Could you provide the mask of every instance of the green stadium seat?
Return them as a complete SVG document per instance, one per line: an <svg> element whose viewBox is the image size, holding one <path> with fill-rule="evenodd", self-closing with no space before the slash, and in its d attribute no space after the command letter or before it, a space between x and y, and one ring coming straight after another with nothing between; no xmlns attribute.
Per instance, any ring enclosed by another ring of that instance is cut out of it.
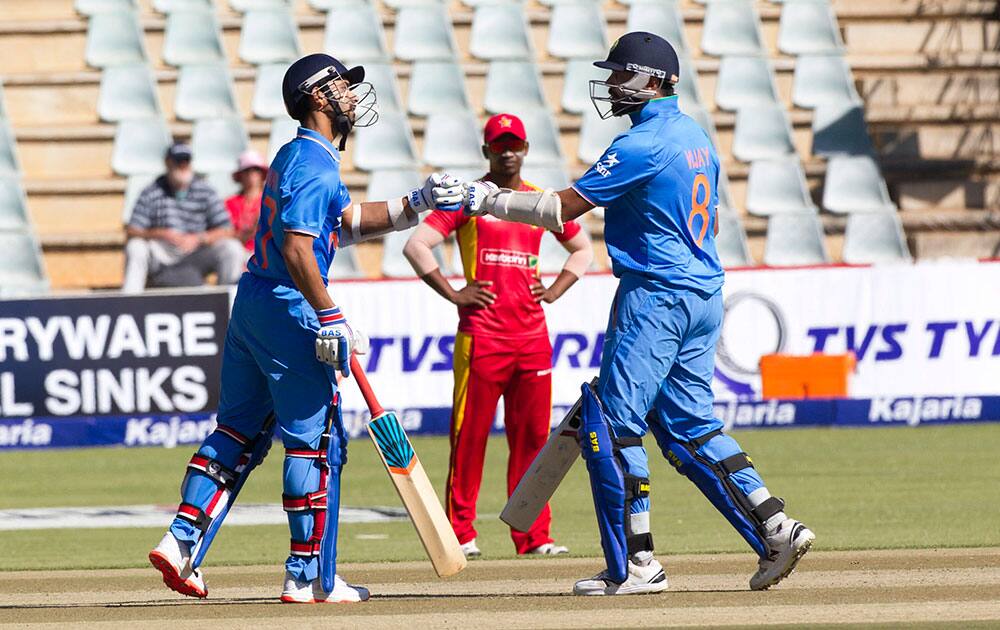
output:
<svg viewBox="0 0 1000 630"><path fill-rule="evenodd" d="M100 119L107 122L116 122L130 118L146 118L157 117L161 115L157 92L156 80L149 66L145 62L106 67L102 72L97 108Z"/></svg>
<svg viewBox="0 0 1000 630"><path fill-rule="evenodd" d="M117 174L126 176L140 174L159 173L164 171L164 156L172 140L168 127L161 117L145 119L125 119L117 124L113 147L112 168Z"/></svg>
<svg viewBox="0 0 1000 630"><path fill-rule="evenodd" d="M856 90L849 65L844 57L838 54L824 55L801 55L796 58L793 79L792 101L795 106L811 109L823 104L860 103L861 100Z"/></svg>
<svg viewBox="0 0 1000 630"><path fill-rule="evenodd" d="M373 61L382 62L389 62L381 18L377 10L372 6L363 3L349 4L338 3L327 12L324 40L324 50L340 59L350 59L357 63Z"/></svg>
<svg viewBox="0 0 1000 630"><path fill-rule="evenodd" d="M211 63L209 64L185 65L179 69L174 105L175 115L182 120L193 120L236 115L238 111L235 99L234 86L226 63Z"/></svg>
<svg viewBox="0 0 1000 630"><path fill-rule="evenodd" d="M116 65L145 62L144 36L136 12L131 10L121 10L113 12L95 13L88 21L85 49L85 60L90 67L100 68Z"/></svg>
<svg viewBox="0 0 1000 630"><path fill-rule="evenodd" d="M827 0L798 0L782 4L777 45L780 52L791 55L827 53L837 53L845 50L834 10Z"/></svg>
<svg viewBox="0 0 1000 630"><path fill-rule="evenodd" d="M26 197L19 178L12 176L2 176L0 180L0 230L16 230L29 228Z"/></svg>
<svg viewBox="0 0 1000 630"><path fill-rule="evenodd" d="M607 38L605 20L601 7L598 3L585 2L581 3L561 3L553 6L549 24L549 32L547 48L550 55L561 58L588 58L592 60L604 57L607 53Z"/></svg>
<svg viewBox="0 0 1000 630"><path fill-rule="evenodd" d="M778 103L770 105L757 105L742 107L737 113L732 148L733 155L738 161L751 162L756 160L777 158L796 153L792 139L791 130L784 107Z"/></svg>
<svg viewBox="0 0 1000 630"><path fill-rule="evenodd" d="M252 113L256 118L265 119L281 118L287 115L282 95L282 83L284 74L289 64L285 63L277 63L258 66L251 104ZM381 94L378 95L381 101Z"/></svg>
<svg viewBox="0 0 1000 630"><path fill-rule="evenodd" d="M409 84L410 86L407 108L410 114L421 117L436 113L460 110L467 110L471 108L465 85L465 79L462 67L454 61L415 61L412 66ZM380 95L379 102L383 102Z"/></svg>
<svg viewBox="0 0 1000 630"><path fill-rule="evenodd" d="M0 251L4 252L3 262L0 266L0 297L5 298L45 294L49 287L44 271L41 252L37 242L33 236L26 230L0 232Z"/></svg>
<svg viewBox="0 0 1000 630"><path fill-rule="evenodd" d="M802 166L797 156L791 155L782 158L763 160L756 160L751 164L747 183L746 202L746 212L759 216L769 216L780 213L809 211L818 212L812 201Z"/></svg>
<svg viewBox="0 0 1000 630"><path fill-rule="evenodd" d="M492 61L487 72L484 102L484 108L488 113L519 112L537 108L546 108L545 98L537 66L532 61Z"/></svg>
<svg viewBox="0 0 1000 630"><path fill-rule="evenodd" d="M162 55L165 62L174 66L222 62L226 61L222 45L219 25L214 12L202 10L177 10L168 14L165 29Z"/></svg>
<svg viewBox="0 0 1000 630"><path fill-rule="evenodd" d="M857 212L848 214L842 253L844 263L855 264L873 264L911 261L911 257L899 215L894 212Z"/></svg>
<svg viewBox="0 0 1000 630"><path fill-rule="evenodd" d="M298 37L298 27L290 9L279 5L275 8L249 10L244 14L239 47L239 58L250 64L265 64L295 61L300 55L300 47Z"/></svg>
<svg viewBox="0 0 1000 630"><path fill-rule="evenodd" d="M191 140L191 144L193 156L192 165L196 172L204 173L229 170L231 172L237 162L239 155L248 148L249 140L241 118L237 117L218 117L198 120L194 123Z"/></svg>
<svg viewBox="0 0 1000 630"><path fill-rule="evenodd" d="M451 20L444 5L435 3L416 6L405 6L396 13L394 36L395 44L394 55L396 59L407 61L449 61L457 58L457 47L452 29Z"/></svg>
<svg viewBox="0 0 1000 630"><path fill-rule="evenodd" d="M384 169L402 169L415 168L418 162L412 134L405 114L398 112L381 112L378 123L373 126L358 129L353 132L354 140L354 164L359 169L369 171Z"/></svg>
<svg viewBox="0 0 1000 630"><path fill-rule="evenodd" d="M484 4L476 7L473 18L470 39L470 52L474 57L485 60L531 60L533 55L528 25L521 5L512 4Z"/></svg>
<svg viewBox="0 0 1000 630"><path fill-rule="evenodd" d="M721 60L717 77L715 101L718 108L724 110L735 111L746 105L767 105L779 102L772 69L767 58L758 56L724 56Z"/></svg>
<svg viewBox="0 0 1000 630"><path fill-rule="evenodd" d="M475 115L470 110L445 112L432 114L427 118L423 156L425 162L437 168L462 167L471 167L485 164L485 159L481 152L481 132Z"/></svg>
<svg viewBox="0 0 1000 630"><path fill-rule="evenodd" d="M762 43L759 20L752 3L742 2L715 1L706 5L701 42L701 49L705 54L713 56L736 55L758 55L766 53Z"/></svg>
<svg viewBox="0 0 1000 630"><path fill-rule="evenodd" d="M790 266L824 264L830 261L825 244L822 225L818 214L813 211L777 213L768 219L767 232L765 243L764 264L772 266Z"/></svg>
<svg viewBox="0 0 1000 630"><path fill-rule="evenodd" d="M871 155L834 155L828 159L822 203L826 210L837 213L897 211L889 195L886 183L881 174L877 163Z"/></svg>

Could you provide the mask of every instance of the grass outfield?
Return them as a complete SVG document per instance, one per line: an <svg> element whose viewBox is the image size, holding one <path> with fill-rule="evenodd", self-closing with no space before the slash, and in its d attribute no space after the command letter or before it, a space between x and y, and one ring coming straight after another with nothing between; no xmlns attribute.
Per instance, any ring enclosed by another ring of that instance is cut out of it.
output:
<svg viewBox="0 0 1000 630"><path fill-rule="evenodd" d="M1000 496L1000 427L993 425L864 429L801 429L734 433L774 493L786 499L791 513L817 531L819 549L850 549L1000 546L994 508ZM191 448L171 449L97 449L8 453L0 456L0 476L4 484L0 508L150 504L170 504L178 501L178 488ZM159 528L0 531L0 570L140 567L146 564L146 554L163 533ZM651 463L654 538L660 554L747 551L746 545L689 482L654 452ZM409 522L343 525L340 534L340 561L348 562L422 560L424 553ZM577 463L554 498L554 537L578 555L599 556L599 545L585 468ZM284 526L224 527L207 561L214 565L279 564L287 554L288 532ZM506 443L499 435L490 441L480 502L479 545L488 559L514 556L505 526L496 517L504 502ZM350 444L349 463L343 475L343 506L394 506L400 504L369 441L357 439ZM281 449L277 446L245 488L241 501L277 503L281 494ZM447 438L415 438L414 446L436 487L441 489L446 472L448 449Z"/></svg>

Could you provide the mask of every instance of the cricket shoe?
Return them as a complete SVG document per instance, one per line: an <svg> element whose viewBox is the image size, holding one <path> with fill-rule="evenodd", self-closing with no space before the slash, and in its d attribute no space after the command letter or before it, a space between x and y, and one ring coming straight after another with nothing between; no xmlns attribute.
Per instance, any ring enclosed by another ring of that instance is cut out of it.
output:
<svg viewBox="0 0 1000 630"><path fill-rule="evenodd" d="M810 549L815 539L815 534L799 521L789 518L781 522L773 533L766 537L766 541L769 551L768 557L760 560L758 564L758 571L750 578L750 589L755 590L764 590L775 585L793 572L802 556Z"/></svg>
<svg viewBox="0 0 1000 630"><path fill-rule="evenodd" d="M628 574L626 580L620 584L616 583L609 578L607 570L603 571L592 578L577 581L574 586L573 595L622 595L655 593L665 591L668 587L668 581L662 567L658 561L652 558L647 565L641 566L629 561L628 566Z"/></svg>
<svg viewBox="0 0 1000 630"><path fill-rule="evenodd" d="M465 557L469 559L481 557L481 552L476 543L476 539L474 538L469 541L460 545L460 547Z"/></svg>
<svg viewBox="0 0 1000 630"><path fill-rule="evenodd" d="M310 581L301 581L295 578L290 572L286 571L284 589L280 598L283 603L317 604L322 603L354 603L367 601L370 597L370 593L367 588L349 584L338 575L335 575L333 591L327 594L322 588L321 579L317 578Z"/></svg>
<svg viewBox="0 0 1000 630"><path fill-rule="evenodd" d="M190 546L177 540L172 533L167 532L161 541L148 555L149 561L162 575L163 580L167 587L188 597L205 598L209 594L200 570L191 568L191 559Z"/></svg>
<svg viewBox="0 0 1000 630"><path fill-rule="evenodd" d="M567 547L555 544L550 542L551 543L546 543L533 548L524 553L527 555L547 555L551 556L567 554L570 552Z"/></svg>

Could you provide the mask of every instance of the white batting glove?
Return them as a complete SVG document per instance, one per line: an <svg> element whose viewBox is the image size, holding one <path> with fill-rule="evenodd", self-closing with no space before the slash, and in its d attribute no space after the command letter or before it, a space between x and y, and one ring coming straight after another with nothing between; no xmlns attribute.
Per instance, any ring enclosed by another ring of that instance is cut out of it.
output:
<svg viewBox="0 0 1000 630"><path fill-rule="evenodd" d="M345 377L350 376L350 361L352 353L361 354L366 354L369 347L369 340L367 335L358 330L353 329L347 324L346 319L338 307L316 311L321 326L317 334L317 338L315 343L317 360L332 366Z"/></svg>
<svg viewBox="0 0 1000 630"><path fill-rule="evenodd" d="M486 181L475 181L465 184L464 207L464 211L467 216L480 216L488 212L483 208L483 203L490 194L500 190L496 184Z"/></svg>
<svg viewBox="0 0 1000 630"><path fill-rule="evenodd" d="M457 211L461 209L464 197L463 182L456 177L447 174L433 173L427 179L422 187L413 190L408 194L409 206L418 214L425 211L435 209L450 211Z"/></svg>

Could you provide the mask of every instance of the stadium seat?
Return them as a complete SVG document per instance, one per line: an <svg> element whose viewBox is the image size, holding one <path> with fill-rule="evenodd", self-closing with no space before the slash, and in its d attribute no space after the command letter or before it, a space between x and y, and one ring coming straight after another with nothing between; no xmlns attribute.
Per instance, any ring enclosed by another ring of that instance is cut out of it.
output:
<svg viewBox="0 0 1000 630"><path fill-rule="evenodd" d="M867 155L875 154L867 129L862 105L848 102L846 103L820 104L814 111L812 126L813 137L812 148L813 155L827 157L838 154Z"/></svg>
<svg viewBox="0 0 1000 630"><path fill-rule="evenodd" d="M282 95L282 85L283 77L288 65L284 63L277 63L258 66L251 105L252 114L257 118L264 119L280 118L287 115Z"/></svg>
<svg viewBox="0 0 1000 630"><path fill-rule="evenodd" d="M179 69L176 91L174 110L178 120L193 120L234 115L238 113L234 92L234 86L226 63L212 63L210 64L186 65Z"/></svg>
<svg viewBox="0 0 1000 630"><path fill-rule="evenodd" d="M160 116L161 112L159 104L155 77L146 63L134 63L108 67L102 70L97 109L100 120L107 122L115 122L130 118L147 118Z"/></svg>
<svg viewBox="0 0 1000 630"><path fill-rule="evenodd" d="M168 14L175 11L204 10L214 10L213 0L153 0L153 9L159 13Z"/></svg>
<svg viewBox="0 0 1000 630"><path fill-rule="evenodd" d="M126 176L138 174L158 173L164 171L164 156L171 142L171 137L168 127L161 117L145 119L129 119L118 122L113 145L112 168L117 174Z"/></svg>
<svg viewBox="0 0 1000 630"><path fill-rule="evenodd" d="M911 258L899 215L894 212L857 212L848 214L842 253L844 263L859 264L871 264L909 261Z"/></svg>
<svg viewBox="0 0 1000 630"><path fill-rule="evenodd" d="M593 60L587 59L571 59L566 62L566 66L561 101L562 110L569 113L578 114L593 107L590 97L589 80L604 80L610 75L608 71L593 66Z"/></svg>
<svg viewBox="0 0 1000 630"><path fill-rule="evenodd" d="M541 82L541 78L536 65L530 61L492 61L488 68L484 100L484 109L490 113L510 112L514 113L539 108L547 108Z"/></svg>
<svg viewBox="0 0 1000 630"><path fill-rule="evenodd" d="M15 175L20 175L20 164L17 156L16 141L14 133L6 119L0 119L0 176Z"/></svg>
<svg viewBox="0 0 1000 630"><path fill-rule="evenodd" d="M564 167L560 165L553 165L551 166L524 166L522 169L522 180L535 186L544 189L552 189L557 191L567 189L571 184L570 179Z"/></svg>
<svg viewBox="0 0 1000 630"><path fill-rule="evenodd" d="M6 230L27 229L29 225L27 211L26 198L19 178L12 176L0 177L0 230Z"/></svg>
<svg viewBox="0 0 1000 630"><path fill-rule="evenodd" d="M204 173L229 170L231 172L237 162L239 155L248 148L249 140L241 118L235 117L221 117L195 121L192 132L191 145L193 156L192 165L196 172Z"/></svg>
<svg viewBox="0 0 1000 630"><path fill-rule="evenodd" d="M755 160L776 158L796 152L792 141L791 130L783 104L743 106L737 113L732 149L733 156L740 161L751 162Z"/></svg>
<svg viewBox="0 0 1000 630"><path fill-rule="evenodd" d="M750 166L746 194L746 211L757 216L768 216L779 213L807 211L817 212L816 206L812 202L802 166L797 156L791 155L784 158L754 161Z"/></svg>
<svg viewBox="0 0 1000 630"><path fill-rule="evenodd" d="M331 282L341 279L348 279L361 278L365 276L358 258L356 247L346 247L337 250L329 270L328 276Z"/></svg>
<svg viewBox="0 0 1000 630"><path fill-rule="evenodd" d="M299 123L296 121L286 116L274 119L271 122L266 160L270 164L281 147L295 137Z"/></svg>
<svg viewBox="0 0 1000 630"><path fill-rule="evenodd" d="M122 211L122 223L127 224L130 218L136 202L144 189L159 176L151 173L132 174L127 178Z"/></svg>
<svg viewBox="0 0 1000 630"><path fill-rule="evenodd" d="M441 112L467 110L471 108L466 90L464 73L461 66L453 61L418 61L413 63L409 83L410 87L407 108L412 115L423 116ZM380 105L382 100L380 95Z"/></svg>
<svg viewBox="0 0 1000 630"><path fill-rule="evenodd" d="M233 173L235 165L225 170L208 172L202 174L205 179L211 186L222 200L239 193L240 187L238 183L233 180Z"/></svg>
<svg viewBox="0 0 1000 630"><path fill-rule="evenodd" d="M338 3L327 12L324 40L324 51L334 55L341 59L350 59L357 63L369 61L389 62L381 18L374 6L365 3L349 4Z"/></svg>
<svg viewBox="0 0 1000 630"><path fill-rule="evenodd" d="M836 17L828 0L799 1L783 3L779 24L777 45L780 52L790 55L842 52L844 47Z"/></svg>
<svg viewBox="0 0 1000 630"><path fill-rule="evenodd" d="M308 5L318 12L326 12L339 6L343 6L344 4L343 0L308 0Z"/></svg>
<svg viewBox="0 0 1000 630"><path fill-rule="evenodd" d="M828 159L822 205L828 211L839 213L885 211L894 212L896 209L890 198L885 181L874 158L866 155L835 155Z"/></svg>
<svg viewBox="0 0 1000 630"><path fill-rule="evenodd" d="M289 7L279 7L268 9L255 9L247 11L244 15L240 38L239 58L250 64L262 64L292 61L300 56L297 25Z"/></svg>
<svg viewBox="0 0 1000 630"><path fill-rule="evenodd" d="M755 55L766 54L760 33L759 19L751 2L729 2L721 1L707 3L705 10L701 42L701 49L705 54L713 56L736 55Z"/></svg>
<svg viewBox="0 0 1000 630"><path fill-rule="evenodd" d="M219 26L213 11L182 10L178 10L167 15L162 54L165 63L175 66L221 62L226 61L222 45Z"/></svg>
<svg viewBox="0 0 1000 630"><path fill-rule="evenodd" d="M686 54L687 44L684 32L684 22L675 0L638 0L630 2L625 32L642 31L651 32L662 37L672 44L679 55Z"/></svg>
<svg viewBox="0 0 1000 630"><path fill-rule="evenodd" d="M529 151L525 159L525 166L556 165L563 165L564 161L559 140L559 131L548 109L535 109L513 112L521 118L524 124L529 143Z"/></svg>
<svg viewBox="0 0 1000 630"><path fill-rule="evenodd" d="M229 4L232 9L238 12L244 13L256 10L277 8L280 9L290 9L294 4L294 0L229 0Z"/></svg>
<svg viewBox="0 0 1000 630"><path fill-rule="evenodd" d="M358 169L371 171L385 169L396 169L413 168L418 164L412 134L405 114L398 112L382 112L377 124L371 127L357 129L354 133L354 164Z"/></svg>
<svg viewBox="0 0 1000 630"><path fill-rule="evenodd" d="M842 55L801 55L796 58L793 81L792 100L794 106L811 109L823 104L860 103L861 100L856 90L849 65Z"/></svg>
<svg viewBox="0 0 1000 630"><path fill-rule="evenodd" d="M397 12L394 33L395 46L394 51L395 58L406 61L428 60L455 60L457 48L452 30L451 21L444 4L427 4L419 6L410 6L402 8Z"/></svg>
<svg viewBox="0 0 1000 630"><path fill-rule="evenodd" d="M356 65L363 65L365 69L365 76L364 80L372 85L376 92L378 107L379 112L388 111L402 111L402 103L398 88L396 73L391 63L366 62L362 64L344 63L349 67Z"/></svg>
<svg viewBox="0 0 1000 630"><path fill-rule="evenodd" d="M594 109L584 111L582 119L577 157L583 162L589 166L600 158L616 136L630 128L629 117L614 117L602 120Z"/></svg>
<svg viewBox="0 0 1000 630"><path fill-rule="evenodd" d="M112 12L93 14L88 21L85 49L85 60L88 65L97 68L103 68L109 66L145 62L146 57L143 32L136 12L131 10L120 10Z"/></svg>
<svg viewBox="0 0 1000 630"><path fill-rule="evenodd" d="M741 220L735 213L728 211L720 211L716 217L719 227L719 233L715 238L717 251L721 262L724 267L733 267L748 266L753 264L747 243L746 233Z"/></svg>
<svg viewBox="0 0 1000 630"><path fill-rule="evenodd" d="M826 250L821 222L817 213L813 211L778 213L768 219L767 232L765 244L764 263L771 266L789 266L823 264L830 261Z"/></svg>
<svg viewBox="0 0 1000 630"><path fill-rule="evenodd" d="M561 58L588 58L592 60L604 57L607 53L607 38L605 21L601 6L593 2L583 2L581 3L558 3L553 6L550 19L547 49L550 55Z"/></svg>
<svg viewBox="0 0 1000 630"><path fill-rule="evenodd" d="M481 139L479 126L475 116L471 111L453 111L432 114L428 117L425 129L425 138L423 156L424 161L436 167L470 167L485 163L481 151Z"/></svg>
<svg viewBox="0 0 1000 630"><path fill-rule="evenodd" d="M389 170L373 172L370 176L365 198L368 201L379 201L406 195L411 190L422 185L423 179L418 171L411 169ZM384 236L381 269L382 275L388 277L411 277L415 275L412 268L401 251L413 230L392 232ZM432 250L439 266L444 267L442 248L438 246Z"/></svg>
<svg viewBox="0 0 1000 630"><path fill-rule="evenodd" d="M718 108L723 110L736 111L747 105L769 105L779 102L772 69L767 58L758 56L726 56L721 59L716 85L715 103Z"/></svg>
<svg viewBox="0 0 1000 630"><path fill-rule="evenodd" d="M81 15L91 16L96 14L124 10L134 10L138 9L138 5L137 0L76 0L74 4L74 10Z"/></svg>
<svg viewBox="0 0 1000 630"><path fill-rule="evenodd" d="M718 177L718 190L717 192L719 207L725 211L729 212L736 213L737 209L733 201L730 190L730 181L723 162L720 162L720 169Z"/></svg>
<svg viewBox="0 0 1000 630"><path fill-rule="evenodd" d="M365 201L382 201L394 197L401 197L423 184L423 179L417 169L388 169L373 171L369 177L365 197Z"/></svg>
<svg viewBox="0 0 1000 630"><path fill-rule="evenodd" d="M43 268L41 252L35 239L30 233L24 230L0 232L0 251L4 252L3 262L0 266L0 297L9 297L40 294L47 292L48 284Z"/></svg>
<svg viewBox="0 0 1000 630"><path fill-rule="evenodd" d="M694 105L686 104L682 96L679 104L681 111L689 116L696 121L709 137L714 146L718 146L717 132L712 115L705 109L699 105Z"/></svg>
<svg viewBox="0 0 1000 630"><path fill-rule="evenodd" d="M555 237L555 236L547 231L542 236L540 244L538 262L540 273L557 274L561 271L566 260L569 256L569 252L565 248Z"/></svg>
<svg viewBox="0 0 1000 630"><path fill-rule="evenodd" d="M679 55L680 73L679 81L675 86L675 92L679 97L679 104L682 109L687 106L701 106L701 100L698 90L698 73L691 59L686 54Z"/></svg>
<svg viewBox="0 0 1000 630"><path fill-rule="evenodd" d="M520 4L486 4L476 7L471 28L470 43L470 54L477 58L485 60L513 60L517 59L530 60L533 54L528 32L528 25Z"/></svg>
<svg viewBox="0 0 1000 630"><path fill-rule="evenodd" d="M5 101L3 83L2 78L0 78L0 119L6 118L6 110L4 102Z"/></svg>

